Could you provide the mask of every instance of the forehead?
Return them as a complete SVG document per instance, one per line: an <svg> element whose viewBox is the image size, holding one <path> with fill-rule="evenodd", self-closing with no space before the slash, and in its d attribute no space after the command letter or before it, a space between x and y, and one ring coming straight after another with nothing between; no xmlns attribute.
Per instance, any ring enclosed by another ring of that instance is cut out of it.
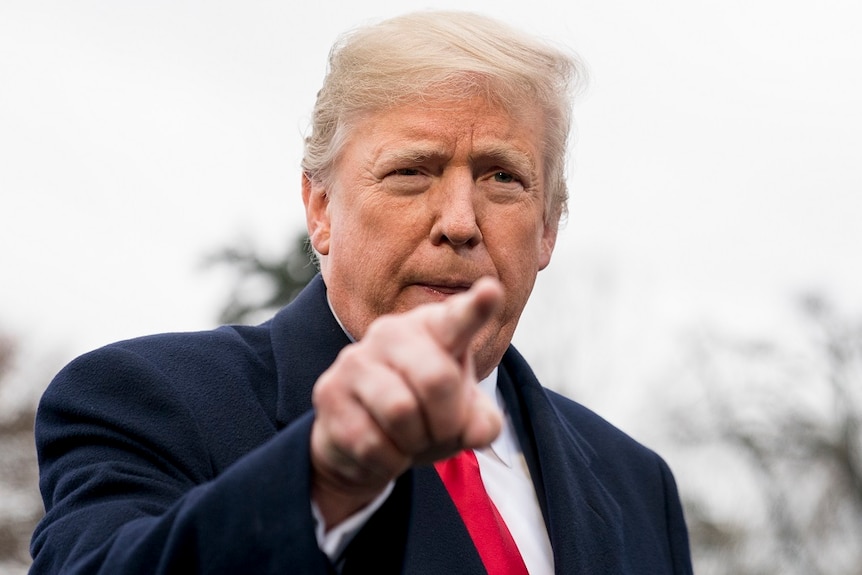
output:
<svg viewBox="0 0 862 575"><path fill-rule="evenodd" d="M347 138L369 151L373 148L375 156L386 153L401 154L419 161L427 156L450 155L467 148L471 155L486 154L498 156L520 154L530 156L531 163L538 164L544 151L543 115L538 107L527 104L514 111L481 97L461 99L449 98L406 103L388 109L369 112L356 119Z"/></svg>

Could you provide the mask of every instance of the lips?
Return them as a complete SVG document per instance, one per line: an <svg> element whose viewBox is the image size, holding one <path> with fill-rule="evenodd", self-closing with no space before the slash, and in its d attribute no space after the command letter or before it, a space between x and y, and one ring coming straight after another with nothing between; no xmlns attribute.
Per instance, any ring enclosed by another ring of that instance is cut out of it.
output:
<svg viewBox="0 0 862 575"><path fill-rule="evenodd" d="M444 299L450 296L467 291L480 276L475 277L471 276L443 277L433 277L415 278L411 285L420 289L425 295L433 300L437 300Z"/></svg>
<svg viewBox="0 0 862 575"><path fill-rule="evenodd" d="M466 291L469 289L470 285L461 284L455 285L424 284L418 284L425 289L447 295L452 295Z"/></svg>
<svg viewBox="0 0 862 575"><path fill-rule="evenodd" d="M436 262L432 265L425 264L424 269L403 270L400 284L416 295L425 294L419 297L424 300L439 301L453 295L467 291L480 278L486 276L496 277L495 273L486 266L464 265L464 262Z"/></svg>

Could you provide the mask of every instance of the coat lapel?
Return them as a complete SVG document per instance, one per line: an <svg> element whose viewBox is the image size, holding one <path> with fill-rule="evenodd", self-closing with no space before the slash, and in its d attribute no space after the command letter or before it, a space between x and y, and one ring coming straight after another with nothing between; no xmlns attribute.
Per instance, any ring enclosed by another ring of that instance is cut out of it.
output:
<svg viewBox="0 0 862 575"><path fill-rule="evenodd" d="M282 428L312 408L311 399L312 388L318 377L333 363L341 349L349 344L349 340L333 315L326 299L326 288L319 273L293 302L284 308L273 318L270 326L272 337L273 354L277 372L278 386L278 399L276 416L278 427Z"/></svg>
<svg viewBox="0 0 862 575"><path fill-rule="evenodd" d="M485 568L456 508L433 466L421 466L413 469L412 511L409 526L409 535L405 557L404 573L420 575L437 575L447 573L470 574L486 574Z"/></svg>
<svg viewBox="0 0 862 575"><path fill-rule="evenodd" d="M621 526L621 509L590 468L597 455L586 439L558 411L523 358L511 346L504 357L499 382L524 450L543 510L554 554L555 570L558 574L624 573L625 569L619 558L623 545L621 532L613 526Z"/></svg>

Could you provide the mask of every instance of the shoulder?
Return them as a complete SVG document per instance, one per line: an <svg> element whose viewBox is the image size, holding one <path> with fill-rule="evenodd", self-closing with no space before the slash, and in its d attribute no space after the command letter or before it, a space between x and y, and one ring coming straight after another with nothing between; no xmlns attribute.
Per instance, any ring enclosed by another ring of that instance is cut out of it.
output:
<svg viewBox="0 0 862 575"><path fill-rule="evenodd" d="M594 467L616 473L623 467L630 469L638 468L642 471L660 472L665 465L657 453L591 409L553 390L545 389L545 393L554 407L562 423L572 436L576 436L579 443L586 446Z"/></svg>
<svg viewBox="0 0 862 575"><path fill-rule="evenodd" d="M218 467L235 459L250 445L259 443L275 432L277 385L268 327L223 327L210 331L153 335L114 343L78 357L58 373L42 396L36 423L37 442L44 445L81 427L89 435L112 435L116 429L126 437L145 438L149 444L163 443L177 450L181 443L204 442L213 459L212 464ZM231 436L230 447L224 441ZM199 462L198 467L210 465Z"/></svg>
<svg viewBox="0 0 862 575"><path fill-rule="evenodd" d="M77 382L85 379L90 387L104 381L114 386L123 387L134 380L139 380L168 382L178 387L195 385L199 381L213 378L219 380L249 372L272 369L272 348L269 342L269 331L264 325L259 327L227 326L207 331L152 335L113 343L78 357L61 370L52 383L52 387L67 381Z"/></svg>
<svg viewBox="0 0 862 575"><path fill-rule="evenodd" d="M658 557L660 563L675 562L680 573L689 573L687 537L679 497L671 471L659 455L592 410L569 398L541 386L522 357L511 349L504 358L505 369L514 381L534 434L535 444L541 467L548 470L548 478L553 484L548 493L570 491L588 499L592 509L603 509L604 516L612 518L622 540L627 541L627 556L635 570L643 569ZM568 501L563 498L556 502L565 507ZM653 572L666 571L660 568L648 571Z"/></svg>
<svg viewBox="0 0 862 575"><path fill-rule="evenodd" d="M302 326L307 328L312 322L311 318L320 317L326 310L325 289L321 280L316 277L296 300L281 310L270 320L257 326L230 325L204 331L160 334L141 337L113 343L83 355L73 361L60 373L55 381L84 376L90 379L101 376L120 378L146 373L149 378L168 381L178 386L197 386L202 380L212 382L225 381L230 387L238 382L275 378L277 359L273 349L285 347L285 335L292 334L298 336Z"/></svg>
<svg viewBox="0 0 862 575"><path fill-rule="evenodd" d="M546 429L550 426L560 426L562 432L573 444L577 445L591 466L614 468L618 466L648 468L657 471L664 465L660 457L652 450L591 409L569 397L541 385L525 360L514 348L510 348L504 359L508 371L516 382L522 397L533 397L527 401L531 418L541 417L542 422L534 421L533 426ZM543 413L546 408L551 411Z"/></svg>
<svg viewBox="0 0 862 575"><path fill-rule="evenodd" d="M101 354L134 355L162 364L187 363L192 359L207 360L217 363L229 362L240 357L258 355L267 355L271 350L268 323L257 326L223 326L210 330L191 332L157 334L116 342L88 354L97 357Z"/></svg>
<svg viewBox="0 0 862 575"><path fill-rule="evenodd" d="M561 417L564 422L576 428L581 435L590 439L593 443L598 442L619 445L629 445L633 448L644 448L639 442L593 410L578 402L554 390L543 388L546 395Z"/></svg>

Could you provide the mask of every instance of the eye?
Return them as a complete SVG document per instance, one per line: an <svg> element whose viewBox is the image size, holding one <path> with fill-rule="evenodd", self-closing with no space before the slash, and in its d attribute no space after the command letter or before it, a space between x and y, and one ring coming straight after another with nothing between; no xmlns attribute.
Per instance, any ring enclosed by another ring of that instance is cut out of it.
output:
<svg viewBox="0 0 862 575"><path fill-rule="evenodd" d="M419 170L414 168L401 168L392 171L389 175L402 176L412 176L419 175Z"/></svg>
<svg viewBox="0 0 862 575"><path fill-rule="evenodd" d="M517 178L513 174L503 171L496 171L493 176L495 181L501 183L512 183L517 181Z"/></svg>

